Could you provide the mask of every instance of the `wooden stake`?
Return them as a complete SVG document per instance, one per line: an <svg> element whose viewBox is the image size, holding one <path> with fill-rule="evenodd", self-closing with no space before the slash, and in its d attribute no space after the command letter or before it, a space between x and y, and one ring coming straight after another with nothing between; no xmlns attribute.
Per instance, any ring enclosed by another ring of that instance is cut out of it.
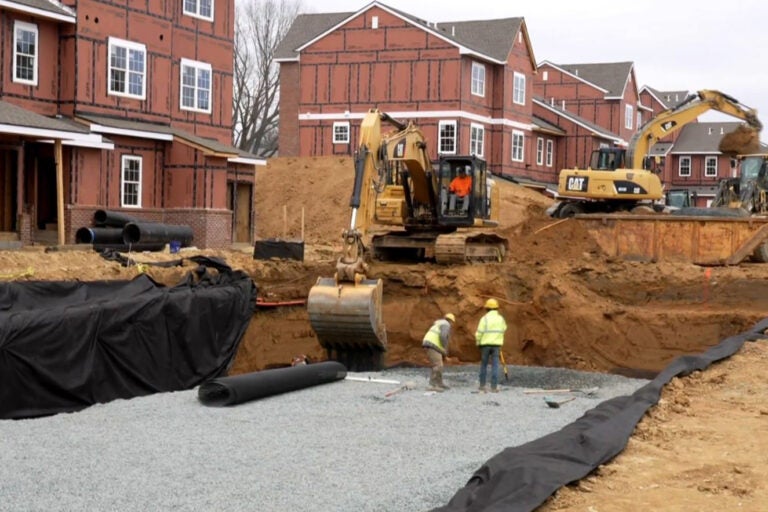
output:
<svg viewBox="0 0 768 512"><path fill-rule="evenodd" d="M301 241L304 241L305 233L305 210L303 206L302 205L301 216Z"/></svg>
<svg viewBox="0 0 768 512"><path fill-rule="evenodd" d="M567 221L571 219L569 218L565 218L558 221L543 227L535 231L534 234L535 235L545 230Z"/></svg>
<svg viewBox="0 0 768 512"><path fill-rule="evenodd" d="M54 154L56 174L57 206L57 218L58 244L62 247L65 243L65 230L64 207L63 159L62 154L62 143L61 139L55 139L54 144Z"/></svg>
<svg viewBox="0 0 768 512"><path fill-rule="evenodd" d="M284 204L283 209L283 240L287 239L287 205Z"/></svg>

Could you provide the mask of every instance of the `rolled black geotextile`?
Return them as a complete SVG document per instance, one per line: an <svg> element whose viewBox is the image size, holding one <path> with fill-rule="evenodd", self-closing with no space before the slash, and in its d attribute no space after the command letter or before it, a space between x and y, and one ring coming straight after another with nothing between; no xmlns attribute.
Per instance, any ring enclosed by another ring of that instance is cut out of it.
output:
<svg viewBox="0 0 768 512"><path fill-rule="evenodd" d="M474 473L466 485L455 494L447 505L433 509L432 512L530 512L538 507L559 488L581 479L623 451L636 426L650 408L658 402L663 387L675 377L687 375L706 368L716 361L727 358L736 353L746 341L753 341L765 338L768 327L768 319L764 319L748 331L728 338L701 354L681 356L672 361L657 377L631 395L613 398L602 403L559 431L519 446L508 448L491 458Z"/></svg>
<svg viewBox="0 0 768 512"><path fill-rule="evenodd" d="M265 370L257 372L228 377L217 378L202 384L198 390L198 398L204 405L213 406L228 406L296 390L340 380L346 377L347 371L343 364L333 361L327 361L312 364Z"/></svg>

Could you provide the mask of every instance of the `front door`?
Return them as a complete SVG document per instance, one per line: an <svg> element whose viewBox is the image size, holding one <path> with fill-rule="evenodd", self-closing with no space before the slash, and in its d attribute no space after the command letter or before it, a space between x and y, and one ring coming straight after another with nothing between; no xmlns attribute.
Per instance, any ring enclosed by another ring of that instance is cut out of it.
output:
<svg viewBox="0 0 768 512"><path fill-rule="evenodd" d="M16 231L17 195L17 177L18 169L17 165L18 151L11 149L0 149L0 231L5 232L11 232Z"/></svg>
<svg viewBox="0 0 768 512"><path fill-rule="evenodd" d="M233 212L233 243L251 243L251 239L252 227L251 223L252 215L252 191L253 187L252 184L231 182L228 185L229 207Z"/></svg>

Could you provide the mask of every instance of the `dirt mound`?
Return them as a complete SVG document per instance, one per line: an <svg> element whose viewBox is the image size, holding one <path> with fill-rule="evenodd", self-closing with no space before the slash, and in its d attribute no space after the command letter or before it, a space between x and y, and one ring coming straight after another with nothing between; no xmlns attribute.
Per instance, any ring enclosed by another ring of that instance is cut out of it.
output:
<svg viewBox="0 0 768 512"><path fill-rule="evenodd" d="M760 148L760 141L759 136L760 132L742 124L737 127L737 129L724 135L719 144L719 151L725 155L734 156L741 154L747 154L759 152Z"/></svg>

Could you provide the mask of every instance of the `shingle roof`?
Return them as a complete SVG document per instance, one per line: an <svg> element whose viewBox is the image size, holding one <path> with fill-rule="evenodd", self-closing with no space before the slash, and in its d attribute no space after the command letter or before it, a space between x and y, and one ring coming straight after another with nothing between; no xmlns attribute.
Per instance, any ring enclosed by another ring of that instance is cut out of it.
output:
<svg viewBox="0 0 768 512"><path fill-rule="evenodd" d="M74 17L76 12L70 8L65 6L59 2L54 0L10 0L9 4L19 4L19 8L24 8L24 7L48 12L59 16ZM13 5L6 6L12 9Z"/></svg>
<svg viewBox="0 0 768 512"><path fill-rule="evenodd" d="M457 44L498 61L505 61L514 43L514 39L520 29L524 19L520 17L499 19L432 23L397 9L385 5L379 2L374 2L363 9L366 9L375 4L392 11L418 25L435 32ZM358 12L344 12L342 13L300 14L296 19L286 35L276 49L274 57L278 60L290 60L298 57L296 50Z"/></svg>
<svg viewBox="0 0 768 512"><path fill-rule="evenodd" d="M699 154L704 153L719 154L719 144L724 135L734 130L743 123L737 122L701 122L688 124L682 128L672 150L672 154Z"/></svg>
<svg viewBox="0 0 768 512"><path fill-rule="evenodd" d="M534 127L534 130L538 129L539 131L543 131L553 133L560 135L565 135L568 133L559 127L545 120L534 115L532 119Z"/></svg>
<svg viewBox="0 0 768 512"><path fill-rule="evenodd" d="M69 122L62 118L54 118L40 115L36 113L5 101L0 101L0 125L9 125L28 128L66 132L77 134L86 134L90 131L85 127Z"/></svg>
<svg viewBox="0 0 768 512"><path fill-rule="evenodd" d="M534 97L534 102L543 107L574 122L583 126L591 131L596 135L609 139L617 141L622 141L621 136L611 132L571 112L550 104L544 99L540 97Z"/></svg>
<svg viewBox="0 0 768 512"><path fill-rule="evenodd" d="M670 142L655 142L649 150L649 156L666 156L674 146L674 143Z"/></svg>
<svg viewBox="0 0 768 512"><path fill-rule="evenodd" d="M617 62L615 63L595 63L573 64L557 64L557 66L576 76L577 76L608 91L608 96L614 96L618 97L623 95L624 89L634 64L631 62Z"/></svg>
<svg viewBox="0 0 768 512"><path fill-rule="evenodd" d="M174 139L178 138L182 142L199 147L203 150L213 152L220 156L233 157L244 156L239 149L232 146L221 143L217 140L199 136L187 131L166 125L146 122L133 121L127 119L87 114L82 114L77 117L102 126L126 130L150 132L168 135L172 136ZM252 155L249 157L258 158Z"/></svg>
<svg viewBox="0 0 768 512"><path fill-rule="evenodd" d="M645 86L644 88L651 92L666 110L674 107L688 97L689 91L685 90L673 91L660 91L649 86Z"/></svg>

